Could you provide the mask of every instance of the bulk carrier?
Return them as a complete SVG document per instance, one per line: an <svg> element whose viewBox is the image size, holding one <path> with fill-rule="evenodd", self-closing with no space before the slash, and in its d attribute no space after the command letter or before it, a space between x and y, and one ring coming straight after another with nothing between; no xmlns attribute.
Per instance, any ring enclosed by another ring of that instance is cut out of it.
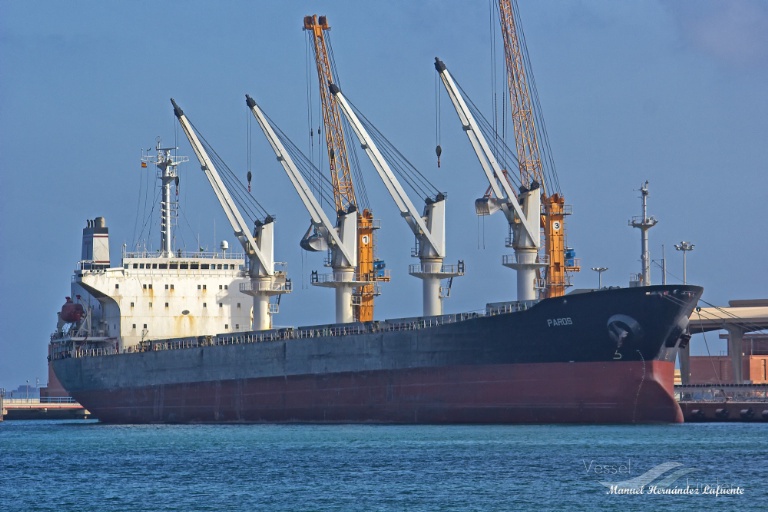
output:
<svg viewBox="0 0 768 512"><path fill-rule="evenodd" d="M327 251L332 274L313 274L312 283L335 290L336 320L330 324L275 328L272 321L282 294L292 292L291 281L273 257L274 217L263 211L245 220L241 203L250 197L250 172L248 192L237 191L238 181L221 173L225 168L173 99L174 112L244 251L235 254L224 241L219 252L188 254L173 248L171 228L177 204L171 194L182 158L158 142L156 154L144 156L142 165L153 164L161 185L161 249L154 251L123 252L121 266L111 267L107 223L101 217L88 221L83 233L82 255L49 347L50 366L65 389L103 423L371 422L386 423L637 423L680 422L684 418L672 392L676 350L687 342L688 319L703 289L688 285L650 286L649 260L644 249L643 278L630 287L566 292L567 271L579 269L564 239L564 200L535 167L542 159L517 150L521 177L516 190L494 151L500 143L489 144L477 116L439 58L435 66L489 182L489 192L475 203L479 215L502 211L509 223L507 246L515 250L502 261L517 272L517 301L487 304L484 310L444 315L442 281L465 275L464 263L445 265L445 193L435 190L423 195L424 206L417 210L390 167L394 151L377 148L383 142L346 98L332 77L320 82L327 108L337 109L327 119L344 115L416 240L410 274L423 281L423 315L378 321L357 313L353 306L371 298L378 281L389 280L381 262L371 261L373 224L368 209L359 212L354 201L337 208L335 223L328 218L314 195L295 149L249 95L245 100L309 213L312 222L300 245L306 250ZM305 26L317 40L328 27L326 18L306 17ZM514 24L509 0L499 1L503 29ZM644 205L643 236L656 220L646 218ZM329 162L335 154L329 139Z"/></svg>
<svg viewBox="0 0 768 512"><path fill-rule="evenodd" d="M678 346L687 341L686 326L703 289L688 285L643 286L582 291L555 298L487 304L486 311L274 329L245 330L253 310L243 294L254 294L247 259L222 245L220 253L184 253L170 248L170 189L175 177L177 161L169 148L159 148L154 161L164 190L162 232L166 250L131 252L123 250L121 266L110 267L108 229L103 217L89 221L83 230L82 257L72 278L71 295L59 314L59 326L51 338L49 362L66 391L104 423L355 422L408 423L637 423L682 421L682 413L673 396L673 369ZM277 271L268 292L291 291L291 281ZM275 302L267 307L274 314Z"/></svg>

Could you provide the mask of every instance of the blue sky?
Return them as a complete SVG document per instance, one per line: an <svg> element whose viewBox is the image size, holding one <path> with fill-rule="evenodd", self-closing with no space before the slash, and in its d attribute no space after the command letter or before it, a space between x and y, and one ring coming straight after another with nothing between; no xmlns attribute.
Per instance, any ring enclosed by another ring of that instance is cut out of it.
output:
<svg viewBox="0 0 768 512"><path fill-rule="evenodd" d="M487 116L492 116L492 34L488 2L443 1L211 2L0 1L0 233L3 240L0 355L0 387L14 388L28 379L46 381L45 348L79 256L81 231L89 217L104 216L110 229L113 263L118 264L121 244L133 245L147 214L140 201L141 149L152 147L157 136L194 156L176 125L169 99L173 97L233 170L246 171L248 114L243 96L249 93L298 146L308 152L308 90L312 93L315 125L318 106L310 50L301 27L304 14L326 14L332 26L332 42L344 92L427 177L448 193L448 263L466 260L468 274L456 281L445 311L473 310L514 296L514 273L500 265L507 225L501 215L478 220L472 202L486 190L481 171L444 92L441 119L442 167L437 169L435 155L435 56L439 56ZM729 299L768 298L768 229L764 228L768 177L768 3L757 0L695 1L520 0L520 10L561 187L574 213L568 220L568 238L586 270L574 276L576 287L596 287L597 275L588 268L606 265L603 284L626 286L631 273L639 272L640 234L626 223L640 212L638 187L650 180L650 213L661 221L650 231L652 258L657 261L665 244L670 283L682 280L682 258L672 245L686 239L697 245L688 258L688 282L704 285L706 301L724 306ZM301 253L298 242L308 224L307 215L254 123L251 158L256 197L278 218L276 259L286 261L297 290L282 301L278 325L299 325L333 320L329 290L308 287L310 270L322 269L322 256ZM377 303L377 318L408 316L420 312L420 281L407 275L412 237L368 163L363 161L369 198L382 225L377 250L394 274ZM197 164L182 169L182 217L177 243L215 248L223 237L236 242ZM149 247L159 247L157 212L152 232L141 235ZM707 339L713 353L721 350L714 334ZM653 281L662 281L654 265Z"/></svg>

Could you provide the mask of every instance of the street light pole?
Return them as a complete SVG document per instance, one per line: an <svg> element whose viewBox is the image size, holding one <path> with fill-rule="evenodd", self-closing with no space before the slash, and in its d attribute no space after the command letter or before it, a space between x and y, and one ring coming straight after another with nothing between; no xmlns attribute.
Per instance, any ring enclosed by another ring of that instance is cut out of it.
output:
<svg viewBox="0 0 768 512"><path fill-rule="evenodd" d="M687 252L692 251L696 245L683 240L679 244L675 244L675 249L683 252L684 266L684 283L682 284L687 284Z"/></svg>
<svg viewBox="0 0 768 512"><path fill-rule="evenodd" d="M598 285L598 289L602 288L601 280L602 274L603 272L608 270L608 268L606 267L591 267L592 270L597 272L598 274L599 283Z"/></svg>

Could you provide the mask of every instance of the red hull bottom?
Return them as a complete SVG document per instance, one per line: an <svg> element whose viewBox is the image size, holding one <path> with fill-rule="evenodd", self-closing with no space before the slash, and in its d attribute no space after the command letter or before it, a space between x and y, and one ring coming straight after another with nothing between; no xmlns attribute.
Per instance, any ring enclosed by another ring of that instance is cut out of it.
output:
<svg viewBox="0 0 768 512"><path fill-rule="evenodd" d="M74 392L74 397L104 423L240 423L257 422L358 423L362 422L385 423L509 424L522 423L671 423L683 421L682 411L673 397L673 363L660 361L638 362L611 361L602 363L559 363L440 367L333 374L183 383L139 388Z"/></svg>

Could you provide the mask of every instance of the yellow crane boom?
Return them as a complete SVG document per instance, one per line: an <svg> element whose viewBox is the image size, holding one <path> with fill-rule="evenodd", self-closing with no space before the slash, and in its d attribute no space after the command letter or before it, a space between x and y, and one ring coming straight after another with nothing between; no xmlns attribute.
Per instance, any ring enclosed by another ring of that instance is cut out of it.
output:
<svg viewBox="0 0 768 512"><path fill-rule="evenodd" d="M312 15L304 17L304 29L311 32L313 40L328 155L332 183L337 211L347 211L351 207L357 208L357 201L351 175L348 154L339 110L329 91L329 83L336 83L329 57L328 44L325 33L330 27L325 16ZM388 281L389 277L375 269L374 244L374 232L376 228L372 211L365 209L358 215L358 278L362 281ZM358 287L354 297L353 309L355 320L363 322L373 320L374 312L374 297L378 294L377 287L373 284L366 284Z"/></svg>
<svg viewBox="0 0 768 512"><path fill-rule="evenodd" d="M350 205L357 205L350 169L343 129L340 114L331 97L328 87L328 83L335 83L328 55L327 45L324 32L330 29L325 16L312 15L304 17L304 29L312 32L318 76L323 118L330 169L337 211L342 210L347 211Z"/></svg>
<svg viewBox="0 0 768 512"><path fill-rule="evenodd" d="M511 0L499 0L499 13L504 49L513 125L521 183L528 188L534 180L541 185L543 212L541 223L544 232L546 259L546 274L543 286L543 296L548 297L555 297L564 295L566 287L571 285L568 272L577 272L581 269L565 244L565 215L570 213L561 194L549 192L550 186L544 176L539 142L535 122L535 118L525 63L525 56L521 48L520 39Z"/></svg>

